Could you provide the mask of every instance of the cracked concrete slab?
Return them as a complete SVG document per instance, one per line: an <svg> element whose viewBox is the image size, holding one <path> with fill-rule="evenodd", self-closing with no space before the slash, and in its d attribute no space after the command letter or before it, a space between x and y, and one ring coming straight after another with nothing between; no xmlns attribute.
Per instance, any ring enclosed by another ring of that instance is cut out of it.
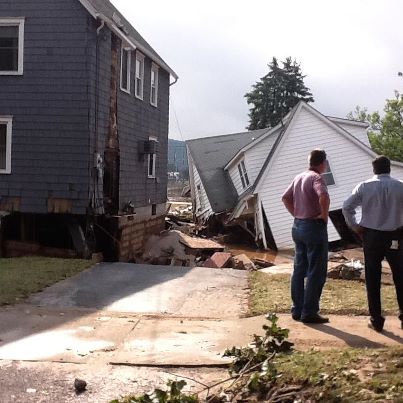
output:
<svg viewBox="0 0 403 403"><path fill-rule="evenodd" d="M237 317L244 313L247 284L247 272L228 269L195 268L145 265L118 263L103 263L72 278L62 281L31 297L27 303L39 306L70 308L76 307L135 313L164 314L217 318L226 317Z"/></svg>
<svg viewBox="0 0 403 403"><path fill-rule="evenodd" d="M113 353L110 362L137 365L183 365L187 366L206 365L222 365L231 361L227 358L223 358L222 355L226 348L231 346L235 343L247 344L250 340L248 333L242 329L242 322L235 320L206 320L166 319L152 319L142 320L127 336L123 342L121 348Z"/></svg>

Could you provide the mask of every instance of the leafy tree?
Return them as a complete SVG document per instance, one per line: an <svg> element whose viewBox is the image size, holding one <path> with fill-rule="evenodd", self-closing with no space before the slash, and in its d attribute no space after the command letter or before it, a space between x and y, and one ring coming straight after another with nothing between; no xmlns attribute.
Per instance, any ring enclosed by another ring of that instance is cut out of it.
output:
<svg viewBox="0 0 403 403"><path fill-rule="evenodd" d="M281 62L284 67L280 67L277 59L273 57L272 62L268 65L269 69L268 73L252 86L252 90L245 95L248 105L252 105L249 114L249 124L248 129L251 130L273 127L278 124L287 113L301 100L308 102L314 102L311 92L305 85L303 81L305 77L301 72L300 65L289 57L284 61Z"/></svg>
<svg viewBox="0 0 403 403"><path fill-rule="evenodd" d="M403 162L403 94L395 90L395 98L386 100L386 104L384 110L385 114L381 118L378 112L368 113L367 109L357 106L355 110L347 115L347 117L366 122L370 124L369 139L373 150L379 154L385 155L394 160Z"/></svg>
<svg viewBox="0 0 403 403"><path fill-rule="evenodd" d="M381 118L379 112L377 112L369 113L367 108L366 107L362 108L361 107L357 105L354 110L348 113L347 116L348 119L368 123L369 125L369 129L372 131L380 131L381 127L382 127Z"/></svg>

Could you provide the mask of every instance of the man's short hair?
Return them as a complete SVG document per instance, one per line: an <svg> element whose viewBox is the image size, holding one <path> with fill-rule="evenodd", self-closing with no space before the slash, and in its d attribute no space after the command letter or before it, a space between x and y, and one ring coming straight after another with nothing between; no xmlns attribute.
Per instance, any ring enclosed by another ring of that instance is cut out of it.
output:
<svg viewBox="0 0 403 403"><path fill-rule="evenodd" d="M376 159L372 161L373 171L375 175L384 174L389 174L391 171L391 163L389 158L383 155L376 158Z"/></svg>
<svg viewBox="0 0 403 403"><path fill-rule="evenodd" d="M312 150L309 156L309 164L311 167L315 167L318 166L326 160L326 153L324 150L318 149Z"/></svg>

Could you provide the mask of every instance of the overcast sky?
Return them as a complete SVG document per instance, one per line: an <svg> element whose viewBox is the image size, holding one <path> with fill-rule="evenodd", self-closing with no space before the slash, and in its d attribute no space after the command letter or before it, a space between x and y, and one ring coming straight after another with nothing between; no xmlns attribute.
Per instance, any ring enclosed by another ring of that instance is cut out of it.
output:
<svg viewBox="0 0 403 403"><path fill-rule="evenodd" d="M403 77L398 77L398 71L403 71L403 36L402 31L403 1L399 0L276 0L206 0L202 1L186 0L157 0L149 1L127 0L111 0L114 4L179 76L178 82L171 87L170 138L188 139L243 131L248 123L248 106L244 97L254 83L268 72L267 64L275 56L282 61L288 56L296 58L306 76L305 83L311 90L315 99L313 106L325 115L343 117L357 105L366 106L371 111L383 109L386 98L392 98L396 89L403 91Z"/></svg>

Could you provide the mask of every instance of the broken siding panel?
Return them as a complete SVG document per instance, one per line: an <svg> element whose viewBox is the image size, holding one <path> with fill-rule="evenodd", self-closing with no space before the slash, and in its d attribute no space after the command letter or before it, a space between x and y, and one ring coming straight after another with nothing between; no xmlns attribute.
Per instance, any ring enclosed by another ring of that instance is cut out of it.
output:
<svg viewBox="0 0 403 403"><path fill-rule="evenodd" d="M38 1L4 0L0 2L0 17L21 16L25 17L24 51L24 74L20 76L0 76L0 115L13 115L12 152L12 171L10 175L0 175L0 180L8 185L8 194L21 193L21 185L26 184L28 174L30 178L30 190L24 193L21 207L24 212L47 213L47 203L43 201L50 197L63 197L59 185L65 185L63 195L75 200L80 207L80 212L85 213L86 200L77 200L77 189L69 191L69 182L74 174L72 170L83 163L83 168L79 174L79 180L84 182L84 187L88 188L88 127L87 76L87 28L88 14L77 0L42 0Z"/></svg>
<svg viewBox="0 0 403 403"><path fill-rule="evenodd" d="M327 152L336 184L328 188L331 200L330 210L340 209L344 200L350 195L352 190L358 182L365 180L372 176L371 156L352 142L303 107L297 116L286 137L278 150L268 175L264 177L260 195L278 248L286 248L292 246L291 232L292 218L286 210L281 201L281 196L287 186L297 174L307 169L307 157L310 151L315 148L324 148ZM329 226L329 240L337 239L338 235L333 226Z"/></svg>
<svg viewBox="0 0 403 403"><path fill-rule="evenodd" d="M197 169L195 165L191 163L194 181L195 206L195 215L199 220L203 221L213 214L213 211L206 193L204 187Z"/></svg>

